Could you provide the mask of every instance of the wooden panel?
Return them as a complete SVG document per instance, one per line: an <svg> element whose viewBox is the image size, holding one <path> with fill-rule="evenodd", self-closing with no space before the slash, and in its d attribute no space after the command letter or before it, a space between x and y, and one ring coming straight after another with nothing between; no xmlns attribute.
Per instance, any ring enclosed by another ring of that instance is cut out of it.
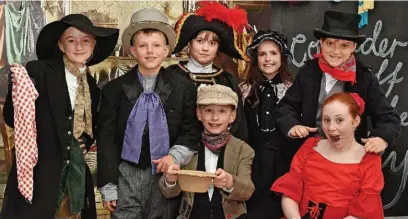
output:
<svg viewBox="0 0 408 219"><path fill-rule="evenodd" d="M96 79L98 84L104 84L109 81L127 72L131 69L137 64L137 60L131 57L120 57L110 56L102 62L96 65L90 67L91 75ZM166 58L162 65L164 67L174 64L176 64L180 61L185 61L189 59L186 57L173 57L169 58Z"/></svg>
<svg viewBox="0 0 408 219"><path fill-rule="evenodd" d="M6 172L7 174L11 168L12 162L12 158L13 158L12 154L12 150L14 147L14 134L13 129L6 125L4 120L3 113L3 104L1 104L0 107L0 129L3 140L5 156Z"/></svg>
<svg viewBox="0 0 408 219"><path fill-rule="evenodd" d="M240 6L240 7L245 9L248 10L262 10L264 8L270 8L271 6L271 2L269 1L252 1L248 0L250 1L233 1L233 4L236 5Z"/></svg>

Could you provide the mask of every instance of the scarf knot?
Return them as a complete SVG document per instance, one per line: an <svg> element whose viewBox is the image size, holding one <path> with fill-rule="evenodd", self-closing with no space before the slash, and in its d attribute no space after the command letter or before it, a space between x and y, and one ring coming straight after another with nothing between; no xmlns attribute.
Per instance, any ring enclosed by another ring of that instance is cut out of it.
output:
<svg viewBox="0 0 408 219"><path fill-rule="evenodd" d="M151 89L147 89L140 95L129 116L126 127L121 158L127 161L137 164L139 163L140 156L142 148L142 142L145 126L148 125L149 133L150 156L151 160L157 160L168 154L170 141L167 121L164 109L161 102L159 95ZM156 172L156 166L152 163L152 175ZM143 83L143 79L139 72L138 76L140 83Z"/></svg>
<svg viewBox="0 0 408 219"><path fill-rule="evenodd" d="M221 151L222 147L224 147L229 141L231 137L229 130L226 130L226 131L220 134L207 134L203 132L202 134L202 138L201 140L204 146L212 152L218 155Z"/></svg>
<svg viewBox="0 0 408 219"><path fill-rule="evenodd" d="M78 68L73 67L71 63L66 56L63 56L63 61L66 69L74 75L77 79L78 88L77 88L74 111L73 135L77 140L84 132L87 134L92 138L93 138L92 122L92 118L91 99L89 87L87 80L87 68L85 72L81 72Z"/></svg>
<svg viewBox="0 0 408 219"><path fill-rule="evenodd" d="M323 72L327 73L337 80L346 82L350 82L353 86L356 82L356 60L354 55L352 54L347 61L336 67L332 68L324 58L322 54L323 53L320 53L313 56L313 57L318 59L318 63L320 68Z"/></svg>

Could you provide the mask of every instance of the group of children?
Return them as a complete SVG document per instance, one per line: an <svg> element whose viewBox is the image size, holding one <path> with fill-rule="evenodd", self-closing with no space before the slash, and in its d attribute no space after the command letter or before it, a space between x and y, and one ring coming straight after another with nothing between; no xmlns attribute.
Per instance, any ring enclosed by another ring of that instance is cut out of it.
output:
<svg viewBox="0 0 408 219"><path fill-rule="evenodd" d="M20 141L16 146L16 157L8 179L4 203L0 217L5 219L22 218L96 218L92 178L83 156L96 139L98 154L97 186L102 196L104 207L111 212L111 218L182 219L261 218L311 218L316 219L357 218L378 219L383 217L380 193L384 184L381 169L381 157L377 154L391 146L400 133L399 117L395 109L391 107L369 67L356 60L354 54L357 44L363 42L366 36L358 34L359 15L327 10L322 29L314 29L314 35L320 40L321 52L300 69L295 79L289 74L288 63L292 58L284 34L274 31L258 31L245 52L236 47L237 37L247 24L246 11L237 8L231 9L217 2L202 2L194 13L188 13L180 17L174 29L169 25L167 16L154 9L143 9L136 12L122 35L124 50L135 58L138 64L126 74L107 83L100 94L95 81L88 73L88 67L102 61L112 52L118 37L118 29L96 27L86 16L74 14L44 26L37 41L38 60L29 62L26 67L16 65L11 68L12 81L4 108L5 123L19 131L15 137L22 136L21 124L35 124L24 138L34 140L37 150L27 150L32 144ZM216 174L206 193L194 193L181 190L178 180L179 169L206 171ZM239 84L236 77L213 64L218 52L240 59L246 54L251 60L251 68L245 81ZM34 111L18 104L18 92L23 86L38 91L38 96L30 99L35 107L35 116L22 116ZM168 55L182 51L186 47L190 60L165 68L160 65ZM371 129L368 129L367 116L371 118ZM31 168L26 165L29 161L34 163Z"/></svg>

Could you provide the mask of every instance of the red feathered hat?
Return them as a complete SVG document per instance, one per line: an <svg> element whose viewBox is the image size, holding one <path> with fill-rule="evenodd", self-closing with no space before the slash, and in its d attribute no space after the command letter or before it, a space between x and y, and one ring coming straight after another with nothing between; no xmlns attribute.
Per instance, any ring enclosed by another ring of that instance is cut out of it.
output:
<svg viewBox="0 0 408 219"><path fill-rule="evenodd" d="M229 8L218 2L206 1L202 1L198 3L199 7L194 13L187 13L180 17L176 24L175 28L177 39L177 44L173 53L179 53L192 39L196 37L198 33L204 30L208 30L217 34L220 40L219 50L233 58L243 59L244 52L238 48L237 35L238 34L243 32L244 28L248 26L247 16L247 12L237 6L234 8Z"/></svg>

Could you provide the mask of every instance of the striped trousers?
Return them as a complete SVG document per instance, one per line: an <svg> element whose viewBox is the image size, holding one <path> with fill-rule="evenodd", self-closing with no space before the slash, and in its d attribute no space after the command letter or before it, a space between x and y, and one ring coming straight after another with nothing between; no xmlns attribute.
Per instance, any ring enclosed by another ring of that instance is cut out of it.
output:
<svg viewBox="0 0 408 219"><path fill-rule="evenodd" d="M172 199L165 199L159 188L159 180L162 174L156 174L152 175L150 167L144 170L138 168L123 160L119 166L119 171L120 173L118 181L118 198L116 210L112 212L111 219L172 219L176 218L180 200L179 196Z"/></svg>

